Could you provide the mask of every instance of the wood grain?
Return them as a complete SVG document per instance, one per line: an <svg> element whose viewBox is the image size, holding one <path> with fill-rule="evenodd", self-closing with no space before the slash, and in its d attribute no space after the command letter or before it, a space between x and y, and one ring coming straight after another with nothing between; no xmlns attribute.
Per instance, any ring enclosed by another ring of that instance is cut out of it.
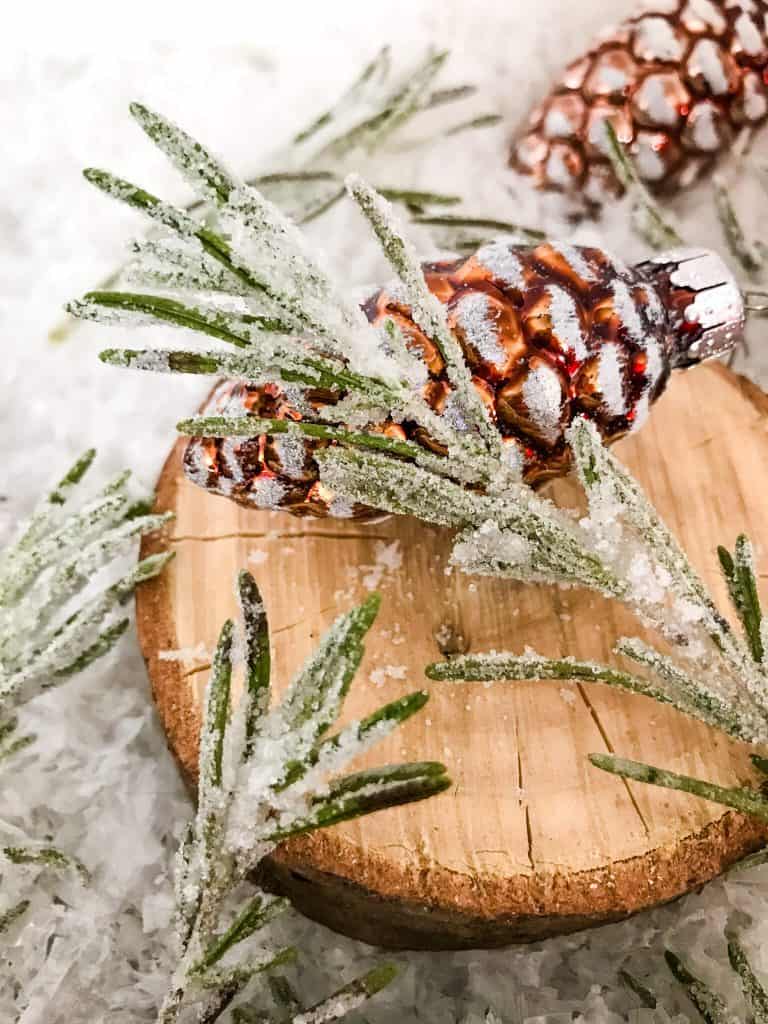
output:
<svg viewBox="0 0 768 1024"><path fill-rule="evenodd" d="M206 658L190 663L164 659L161 652L203 644L211 651L223 620L235 611L233 580L237 569L248 566L259 581L271 619L275 688L279 693L333 619L376 586L384 601L342 720L359 717L385 701L426 684L432 693L428 708L355 766L416 758L443 760L456 785L436 799L372 816L284 844L262 870L266 883L287 893L301 910L341 931L380 945L416 948L488 946L536 938L614 919L668 900L706 881L763 842L758 826L714 805L673 792L630 784L589 766L587 753L608 750L729 785L751 777L746 750L713 731L643 697L569 683L535 682L496 685L427 683L422 666L441 657L438 638L474 651L532 646L545 653L607 660L618 635L641 632L628 612L590 594L447 574L450 533L399 517L369 526L344 521L295 519L285 514L250 511L203 492L182 478L180 441L169 456L158 485L158 507L177 513L168 533L144 542L143 554L172 547L178 555L160 579L141 588L137 601L139 631L156 701L170 744L187 778L194 776ZM755 538L768 537L768 399L759 391L717 365L678 375L641 433L619 444L618 451L642 483L725 609L713 548L745 531ZM578 498L574 483L560 480L553 489L556 499L572 503Z"/></svg>

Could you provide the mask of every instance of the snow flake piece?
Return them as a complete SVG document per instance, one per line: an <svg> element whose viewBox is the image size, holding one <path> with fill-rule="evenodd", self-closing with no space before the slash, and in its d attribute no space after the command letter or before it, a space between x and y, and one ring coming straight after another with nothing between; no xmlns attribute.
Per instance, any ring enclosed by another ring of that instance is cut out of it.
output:
<svg viewBox="0 0 768 1024"><path fill-rule="evenodd" d="M306 455L306 446L304 441L299 435L286 434L275 438L274 443L275 449L280 462L282 473L290 479L301 479L305 471Z"/></svg>
<svg viewBox="0 0 768 1024"><path fill-rule="evenodd" d="M635 298L626 282L620 278L613 283L613 299L614 309L630 338L637 343L643 343L646 333L641 315Z"/></svg>
<svg viewBox="0 0 768 1024"><path fill-rule="evenodd" d="M278 508L287 491L286 485L275 477L261 475L253 480L248 496L249 500L260 509L274 509Z"/></svg>
<svg viewBox="0 0 768 1024"><path fill-rule="evenodd" d="M647 363L645 373L648 383L647 385L649 389L653 388L660 378L664 369L664 362L659 343L651 337L647 337L645 344L645 348L647 359Z"/></svg>
<svg viewBox="0 0 768 1024"><path fill-rule="evenodd" d="M191 664L197 662L210 662L212 655L202 641L195 646L177 649L160 650L158 656L161 661L178 662L185 664Z"/></svg>
<svg viewBox="0 0 768 1024"><path fill-rule="evenodd" d="M623 362L620 348L612 342L603 346L600 351L598 366L598 386L605 406L611 415L618 416L625 414L627 410L627 402L624 385Z"/></svg>
<svg viewBox="0 0 768 1024"><path fill-rule="evenodd" d="M390 543L383 541L376 541L375 558L374 565L365 567L366 572L362 580L363 586L370 591L376 590L380 587L385 575L396 573L401 567L403 557L399 540L395 539Z"/></svg>
<svg viewBox="0 0 768 1024"><path fill-rule="evenodd" d="M396 681L405 680L407 673L407 667L404 665L386 665L380 666L372 670L369 677L371 682L378 687L382 687L388 678Z"/></svg>
<svg viewBox="0 0 768 1024"><path fill-rule="evenodd" d="M549 300L549 314L553 332L560 344L563 351L572 351L578 360L584 360L588 355L588 350L584 338L582 326L575 300L566 290L555 285L551 285L547 289Z"/></svg>
<svg viewBox="0 0 768 1024"><path fill-rule="evenodd" d="M522 389L522 395L531 417L543 437L550 443L555 443L562 433L562 385L557 372L546 363L541 362L527 374Z"/></svg>
<svg viewBox="0 0 768 1024"><path fill-rule="evenodd" d="M582 280L587 283L594 282L596 278L594 270L584 256L579 247L560 241L554 241L550 243L551 247L559 253Z"/></svg>
<svg viewBox="0 0 768 1024"><path fill-rule="evenodd" d="M501 370L506 364L507 356L499 338L492 307L486 295L481 292L469 292L460 298L456 306L457 323L465 335L467 342L476 349L481 358Z"/></svg>
<svg viewBox="0 0 768 1024"><path fill-rule="evenodd" d="M500 528L497 523L487 520L473 533L458 541L454 547L451 558L452 563L465 571L487 575L492 575L519 566L524 566L530 559L531 552L529 543L520 535Z"/></svg>
<svg viewBox="0 0 768 1024"><path fill-rule="evenodd" d="M354 502L340 495L334 494L329 506L329 515L334 518L345 519L349 519L353 517L354 513Z"/></svg>
<svg viewBox="0 0 768 1024"><path fill-rule="evenodd" d="M484 244L476 254L477 261L486 268L499 280L508 287L520 290L524 288L525 282L521 264L509 244L501 240L497 240Z"/></svg>

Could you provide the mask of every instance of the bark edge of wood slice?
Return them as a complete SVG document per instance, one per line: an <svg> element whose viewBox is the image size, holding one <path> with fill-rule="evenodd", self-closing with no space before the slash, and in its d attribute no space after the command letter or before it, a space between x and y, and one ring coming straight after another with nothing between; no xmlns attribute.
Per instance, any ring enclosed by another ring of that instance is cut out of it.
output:
<svg viewBox="0 0 768 1024"><path fill-rule="evenodd" d="M205 670L222 622L235 611L233 575L244 566L256 575L269 613L273 647L273 684L278 694L335 617L375 587L383 593L382 611L368 638L366 656L348 699L342 723L419 686L431 690L428 706L354 767L400 760L443 759L454 781L453 788L433 800L389 810L285 843L261 866L263 884L288 896L300 911L340 932L383 947L422 949L481 948L539 939L621 919L695 889L764 843L768 831L742 816L682 794L625 782L591 767L586 753L606 750L729 785L753 778L746 748L648 698L570 683L533 682L492 685L428 683L422 667L452 647L477 651L532 646L545 653L609 660L612 643L624 633L643 635L628 612L590 594L445 574L449 533L396 517L372 526L336 520L298 520L286 514L244 510L187 482L181 470L182 438L169 455L158 482L157 508L177 513L169 529L143 541L142 556L172 547L178 555L160 577L138 590L137 628L167 740L187 780L194 781ZM715 364L676 376L641 433L620 443L617 450L652 498L725 610L725 596L714 549L743 531L755 538L768 536L768 508L750 500L768 474L768 397L755 386ZM559 481L554 496L567 502L577 494L573 482Z"/></svg>

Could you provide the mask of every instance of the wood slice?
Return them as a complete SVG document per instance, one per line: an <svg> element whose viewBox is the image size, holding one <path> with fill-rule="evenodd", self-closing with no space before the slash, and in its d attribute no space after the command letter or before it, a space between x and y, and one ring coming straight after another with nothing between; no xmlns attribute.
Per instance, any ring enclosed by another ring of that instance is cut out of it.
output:
<svg viewBox="0 0 768 1024"><path fill-rule="evenodd" d="M374 815L283 844L264 867L266 883L289 896L300 910L337 930L380 946L435 949L491 946L536 939L618 919L675 897L707 881L764 841L765 831L736 813L682 794L625 782L590 766L587 753L608 750L731 786L752 777L746 750L721 735L651 700L602 687L550 682L463 684L427 683L422 668L450 646L473 651L531 646L547 654L610 660L611 646L621 634L640 632L630 613L589 593L446 574L451 533L403 517L368 526L348 521L295 519L284 513L250 511L192 486L181 474L182 440L164 466L158 487L158 508L177 514L167 535L145 541L143 554L172 547L178 555L158 580L139 589L138 628L159 711L173 751L188 779L194 776L207 660L169 661L162 653L204 644L211 652L222 622L235 611L233 582L237 569L250 567L262 588L271 623L275 688L279 692L336 616L375 587L383 593L382 611L369 637L365 659L347 702L343 720L360 717L385 701L426 684L432 693L427 708L354 767L407 759L442 759L448 766L455 785L438 798ZM646 489L725 609L727 605L713 550L745 530L754 538L768 537L768 399L751 385L715 364L677 375L641 433L617 446L619 453ZM553 487L556 499L571 503L578 499L575 483L561 480Z"/></svg>

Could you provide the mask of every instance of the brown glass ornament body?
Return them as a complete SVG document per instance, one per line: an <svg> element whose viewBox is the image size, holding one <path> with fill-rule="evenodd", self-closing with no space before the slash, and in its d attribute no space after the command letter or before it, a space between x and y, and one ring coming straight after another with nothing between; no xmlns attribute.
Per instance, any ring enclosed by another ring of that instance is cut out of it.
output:
<svg viewBox="0 0 768 1024"><path fill-rule="evenodd" d="M670 304L663 299L663 281L637 268L629 268L601 250L551 243L528 247L492 241L467 259L423 265L429 290L446 306L448 324L460 343L473 376L473 382L526 481L535 485L567 471L571 460L563 432L579 414L592 420L608 443L641 426L651 405L665 388L672 363L674 339L670 329ZM284 435L244 438L194 438L185 455L185 470L197 484L250 506L280 508L297 515L372 518L377 510L344 502L321 483L313 454L320 442ZM203 410L209 415L253 415L263 418L302 419L296 406L308 401L317 419L334 424L333 406L344 394L322 389L304 389L300 404L280 385L222 381ZM410 308L389 291L381 289L362 306L373 325L389 317L399 326L411 351L418 354L428 370L422 394L435 412L455 419L459 416L440 352L413 321ZM389 421L369 427L393 437L407 438L432 451L446 455L444 448L415 423Z"/></svg>

